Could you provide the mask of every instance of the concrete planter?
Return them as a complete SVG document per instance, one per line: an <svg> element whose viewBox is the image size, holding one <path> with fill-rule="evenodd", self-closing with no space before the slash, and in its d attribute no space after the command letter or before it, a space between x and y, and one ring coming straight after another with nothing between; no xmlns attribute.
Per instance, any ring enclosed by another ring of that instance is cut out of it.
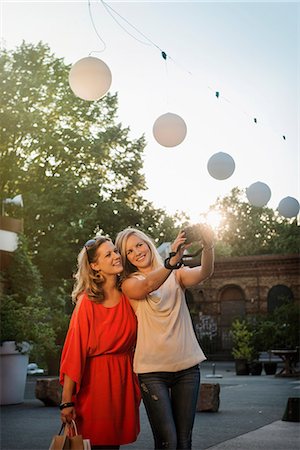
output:
<svg viewBox="0 0 300 450"><path fill-rule="evenodd" d="M4 341L0 347L0 358L1 376L0 389L1 387L0 396L0 404L5 405L23 403L24 399L25 388L30 346L27 342L23 342L16 347L15 341Z"/></svg>
<svg viewBox="0 0 300 450"><path fill-rule="evenodd" d="M258 361L253 361L250 365L250 371L251 375L258 376L256 375L261 375L263 367L263 366L262 362Z"/></svg>
<svg viewBox="0 0 300 450"><path fill-rule="evenodd" d="M245 359L236 359L235 362L236 375L249 375L250 373L250 367L248 361Z"/></svg>
<svg viewBox="0 0 300 450"><path fill-rule="evenodd" d="M271 361L269 362L264 362L264 368L266 375L275 375L277 370L277 362Z"/></svg>

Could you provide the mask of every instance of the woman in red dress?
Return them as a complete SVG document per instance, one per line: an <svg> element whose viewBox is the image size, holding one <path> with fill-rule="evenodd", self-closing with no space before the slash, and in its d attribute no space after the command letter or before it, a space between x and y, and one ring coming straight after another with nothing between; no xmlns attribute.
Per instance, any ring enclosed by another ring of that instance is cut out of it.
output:
<svg viewBox="0 0 300 450"><path fill-rule="evenodd" d="M92 449L111 448L118 449L120 445L136 441L140 429L139 417L140 392L136 376L132 369L133 354L136 341L136 318L127 298L118 288L117 277L123 269L120 254L110 239L105 237L98 237L87 242L78 256L78 270L75 276L76 281L72 295L73 301L76 305L72 315L62 354L60 370L60 381L63 386L61 408L61 420L65 423L76 419L79 433L86 439L90 439Z"/></svg>

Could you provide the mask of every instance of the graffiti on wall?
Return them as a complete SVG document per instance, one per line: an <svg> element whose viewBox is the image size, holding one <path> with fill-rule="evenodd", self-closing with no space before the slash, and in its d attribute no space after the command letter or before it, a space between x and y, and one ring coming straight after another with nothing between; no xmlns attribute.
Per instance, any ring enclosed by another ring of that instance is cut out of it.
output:
<svg viewBox="0 0 300 450"><path fill-rule="evenodd" d="M199 322L195 324L195 328L198 340L202 340L204 338L209 340L212 341L217 335L217 323L215 319L212 317L213 316L200 314L199 317Z"/></svg>

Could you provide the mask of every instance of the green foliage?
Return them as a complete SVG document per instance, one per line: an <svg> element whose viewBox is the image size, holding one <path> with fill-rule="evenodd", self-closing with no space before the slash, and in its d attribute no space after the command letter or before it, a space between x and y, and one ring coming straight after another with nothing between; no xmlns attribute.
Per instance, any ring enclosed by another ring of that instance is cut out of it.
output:
<svg viewBox="0 0 300 450"><path fill-rule="evenodd" d="M266 315L260 315L250 319L244 320L235 320L232 325L231 332L233 339L233 346L232 353L235 358L244 358L250 361L258 359L260 352L268 352L271 356L271 350L280 349L296 349L299 345L300 317L300 310L299 303L286 301L287 303L275 309L273 313Z"/></svg>
<svg viewBox="0 0 300 450"><path fill-rule="evenodd" d="M55 334L49 322L50 314L50 308L45 305L45 302L41 295L41 283L40 276L36 268L33 264L27 252L27 243L24 236L19 236L19 245L13 255L9 271L4 275L4 293L1 299L1 341L14 340L17 344L27 340L31 345L31 355L37 362L42 361L45 356L47 351L52 351L54 347Z"/></svg>
<svg viewBox="0 0 300 450"><path fill-rule="evenodd" d="M232 356L236 359L245 359L249 362L253 361L254 352L254 348L252 344L252 340L253 334L249 329L247 324L245 320L235 319L232 324L230 332L233 340Z"/></svg>
<svg viewBox="0 0 300 450"><path fill-rule="evenodd" d="M300 324L300 307L298 302L288 302L275 309L274 312L265 316L258 316L251 320L249 320L248 326L253 334L253 338L252 343L258 354L261 351L270 351L276 349L294 349L299 346Z"/></svg>
<svg viewBox="0 0 300 450"><path fill-rule="evenodd" d="M49 47L42 43L35 45L24 43L14 51L0 50L0 82L3 90L0 99L1 126L0 131L0 191L4 197L11 197L21 192L24 199L24 208L17 210L7 204L7 213L24 214L25 233L28 238L33 260L42 275L44 289L61 285L61 280L70 280L75 267L77 255L83 243L98 230L114 238L119 230L128 226L137 226L150 233L158 243L169 238L167 229L173 229L175 221L162 210L157 210L140 195L146 187L142 170L145 141L143 136L134 140L129 138L129 129L116 122L117 110L117 95L108 94L98 102L88 102L75 97L68 84L69 66L51 53Z"/></svg>
<svg viewBox="0 0 300 450"><path fill-rule="evenodd" d="M42 285L40 273L37 268L33 263L29 254L28 243L24 235L19 234L18 239L18 248L13 255L13 263L9 266L8 271L9 284L8 291L17 296L19 302L26 303L27 297L33 294L39 296L42 292Z"/></svg>
<svg viewBox="0 0 300 450"><path fill-rule="evenodd" d="M300 307L299 303L293 302L287 302L287 303L275 309L271 317L275 324L280 342L281 348L290 349L294 349L299 346L300 326Z"/></svg>
<svg viewBox="0 0 300 450"><path fill-rule="evenodd" d="M210 209L220 214L222 218L220 225L217 231L217 236L216 253L220 256L239 256L271 254L298 253L300 246L300 229L297 223L297 219L284 219L271 209L266 207L255 207L251 206L240 189L234 188L228 196L218 200Z"/></svg>

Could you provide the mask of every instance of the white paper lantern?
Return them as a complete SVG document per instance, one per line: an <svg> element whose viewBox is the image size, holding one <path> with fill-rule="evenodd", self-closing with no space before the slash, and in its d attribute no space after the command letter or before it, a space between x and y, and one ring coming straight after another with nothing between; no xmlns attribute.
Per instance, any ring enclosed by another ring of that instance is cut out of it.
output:
<svg viewBox="0 0 300 450"><path fill-rule="evenodd" d="M74 64L71 69L69 75L69 83L72 90L77 97L86 100L93 101L101 99L107 92L111 86L112 78L111 72L108 66L101 60L97 58L89 56L81 59Z"/></svg>
<svg viewBox="0 0 300 450"><path fill-rule="evenodd" d="M173 113L166 113L157 118L153 126L153 133L154 137L159 144L166 147L174 147L178 145L185 139L187 132L187 127L184 120L179 116Z"/></svg>
<svg viewBox="0 0 300 450"><path fill-rule="evenodd" d="M280 201L277 209L280 215L284 216L286 218L290 218L295 217L298 215L300 207L298 202L297 199L288 196L284 198Z"/></svg>
<svg viewBox="0 0 300 450"><path fill-rule="evenodd" d="M247 188L246 189L246 195L250 204L253 206L258 207L262 207L266 205L270 199L271 197L271 191L268 185L262 182L257 182L252 184Z"/></svg>
<svg viewBox="0 0 300 450"><path fill-rule="evenodd" d="M210 175L214 178L219 180L223 180L229 178L233 173L235 169L235 163L233 158L229 154L222 152L218 152L211 156L207 164L207 169Z"/></svg>

